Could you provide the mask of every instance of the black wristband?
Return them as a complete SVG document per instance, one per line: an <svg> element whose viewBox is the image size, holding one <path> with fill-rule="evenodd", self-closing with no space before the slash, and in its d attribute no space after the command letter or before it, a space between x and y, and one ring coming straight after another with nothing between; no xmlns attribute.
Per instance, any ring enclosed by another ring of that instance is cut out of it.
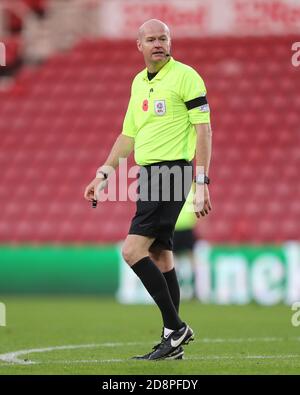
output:
<svg viewBox="0 0 300 395"><path fill-rule="evenodd" d="M199 180L197 183L197 177L194 178L194 182L197 184L201 185L205 184L209 185L210 183L210 178L208 176L204 175L204 177L203 181L199 182Z"/></svg>

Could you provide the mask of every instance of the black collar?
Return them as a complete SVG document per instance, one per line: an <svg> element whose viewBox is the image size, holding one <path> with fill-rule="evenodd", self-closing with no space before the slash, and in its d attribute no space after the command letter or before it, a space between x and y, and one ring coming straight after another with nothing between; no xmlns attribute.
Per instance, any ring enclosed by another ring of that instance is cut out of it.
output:
<svg viewBox="0 0 300 395"><path fill-rule="evenodd" d="M158 73L159 72L150 73L148 70L147 72L148 80L151 81Z"/></svg>

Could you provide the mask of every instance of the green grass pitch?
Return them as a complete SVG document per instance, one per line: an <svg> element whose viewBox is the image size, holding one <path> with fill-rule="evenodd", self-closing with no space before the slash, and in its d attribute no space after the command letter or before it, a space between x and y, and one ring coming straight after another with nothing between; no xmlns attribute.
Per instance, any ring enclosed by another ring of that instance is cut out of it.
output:
<svg viewBox="0 0 300 395"><path fill-rule="evenodd" d="M281 305L270 307L263 307L252 304L245 306L226 306L204 305L197 302L186 302L181 304L181 317L191 325L195 332L195 341L185 347L185 359L180 361L130 361L131 356L148 352L159 339L161 331L161 319L157 307L150 305L120 305L113 300L94 297L72 297L50 296L46 297L9 296L0 298L5 303L7 312L7 327L0 327L0 374L115 374L137 375L142 374L174 374L179 375L196 374L300 374L300 327L292 327L291 320L293 312L289 306Z"/></svg>

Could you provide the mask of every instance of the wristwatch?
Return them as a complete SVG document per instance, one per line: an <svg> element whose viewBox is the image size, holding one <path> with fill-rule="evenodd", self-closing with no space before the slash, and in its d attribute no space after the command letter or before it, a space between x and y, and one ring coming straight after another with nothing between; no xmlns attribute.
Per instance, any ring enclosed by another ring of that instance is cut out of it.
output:
<svg viewBox="0 0 300 395"><path fill-rule="evenodd" d="M196 184L202 185L205 184L209 185L210 184L210 180L209 177L203 174L198 174L195 178L194 180Z"/></svg>

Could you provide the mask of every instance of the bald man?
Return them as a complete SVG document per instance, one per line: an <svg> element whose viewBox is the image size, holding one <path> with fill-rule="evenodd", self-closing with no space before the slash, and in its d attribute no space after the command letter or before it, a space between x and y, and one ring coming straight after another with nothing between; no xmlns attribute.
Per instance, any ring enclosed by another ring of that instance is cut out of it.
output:
<svg viewBox="0 0 300 395"><path fill-rule="evenodd" d="M211 133L209 108L206 97L206 90L203 80L193 68L177 61L170 55L171 45L170 31L166 23L153 19L144 23L138 30L137 48L144 57L146 68L135 76L132 84L131 95L122 130L104 164L97 169L96 176L86 188L84 196L89 201L97 201L99 192L106 186L110 175L117 168L120 158L126 158L134 151L135 161L140 166L138 186L139 195L136 204L136 211L122 250L123 258L139 278L159 308L162 316L163 326L161 341L149 353L133 358L145 360L182 359L184 353L183 346L195 337L193 331L179 316L180 293L172 254L174 226L193 182L193 159L196 158L194 210L197 217L206 216L211 209L208 186L209 182L208 174L211 154Z"/></svg>

